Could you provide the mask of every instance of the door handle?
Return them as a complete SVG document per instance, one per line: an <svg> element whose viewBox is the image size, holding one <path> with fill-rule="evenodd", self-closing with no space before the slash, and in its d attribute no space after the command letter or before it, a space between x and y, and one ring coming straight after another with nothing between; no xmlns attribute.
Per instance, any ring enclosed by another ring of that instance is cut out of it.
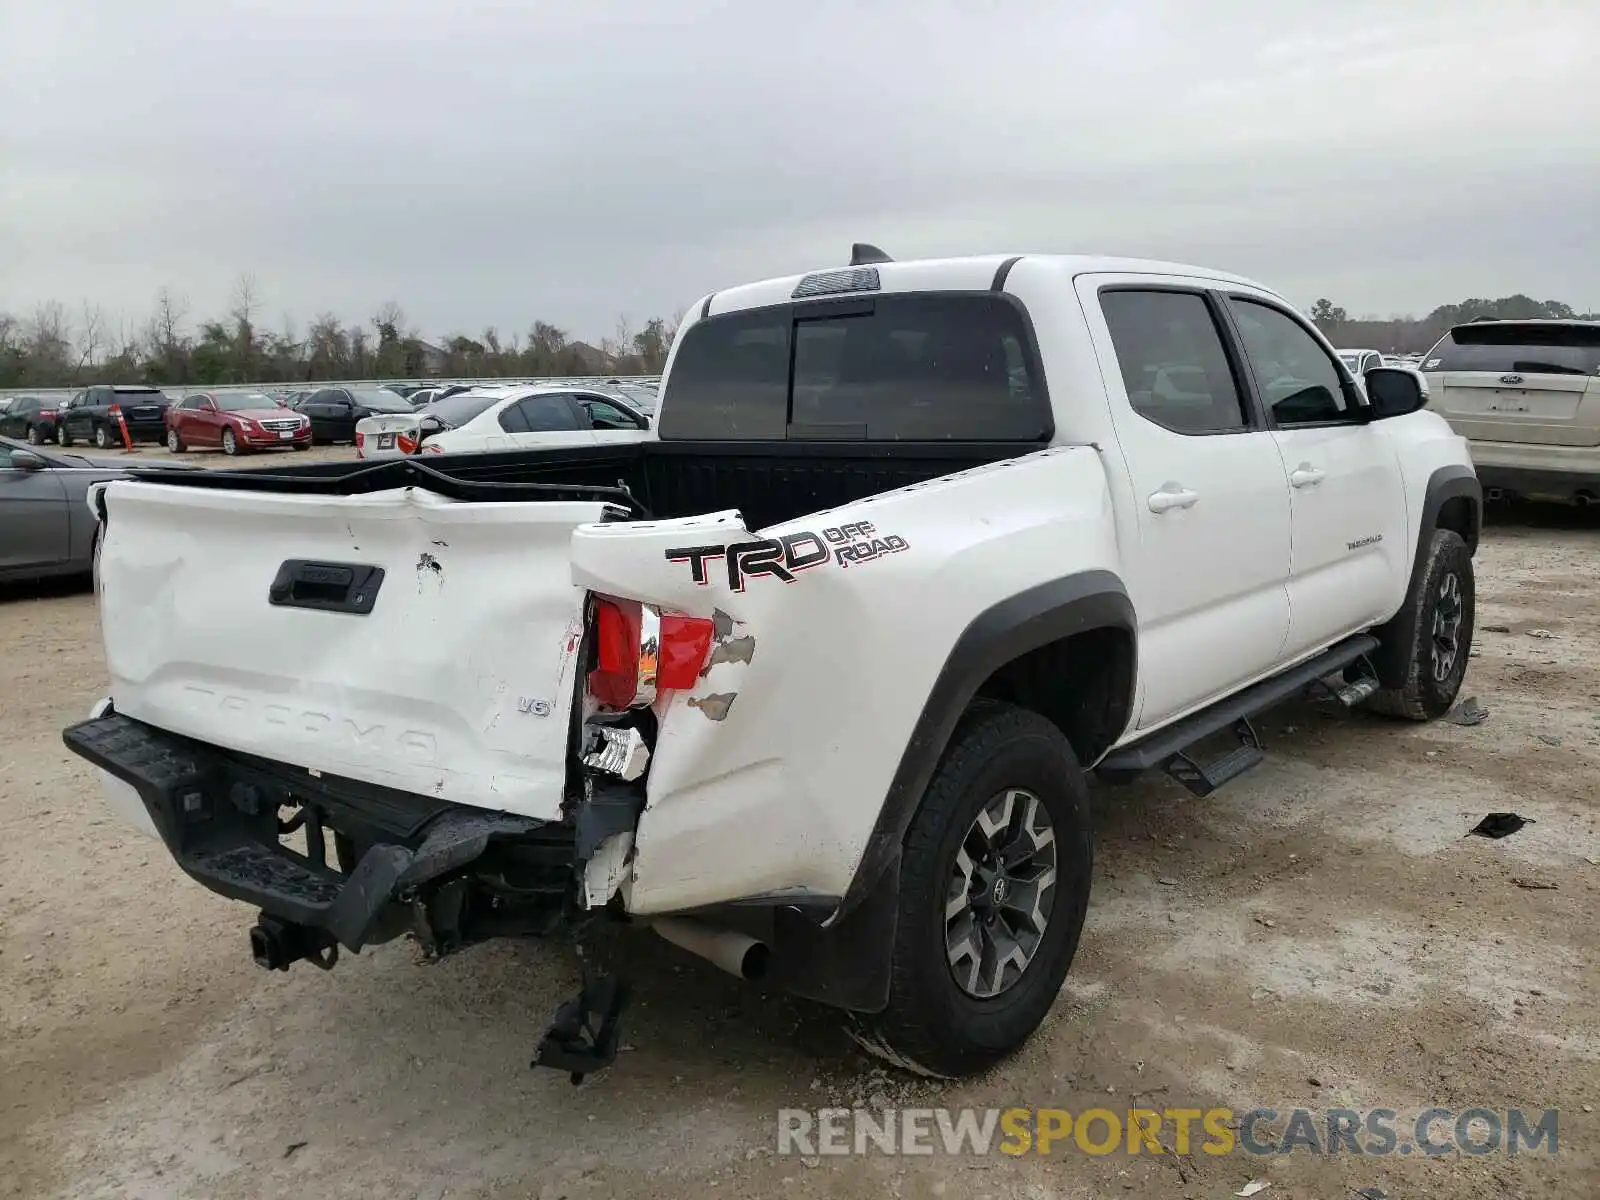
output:
<svg viewBox="0 0 1600 1200"><path fill-rule="evenodd" d="M1191 507L1200 499L1197 492L1183 488L1179 483L1165 483L1162 488L1148 497L1148 506L1151 512L1159 514L1174 509Z"/></svg>
<svg viewBox="0 0 1600 1200"><path fill-rule="evenodd" d="M270 605L366 615L371 612L385 575L384 568L369 565L286 560L270 585L268 601Z"/></svg>
<svg viewBox="0 0 1600 1200"><path fill-rule="evenodd" d="M1308 463L1303 463L1290 474L1289 479L1292 485L1297 488L1319 485L1325 477L1325 473L1313 467Z"/></svg>

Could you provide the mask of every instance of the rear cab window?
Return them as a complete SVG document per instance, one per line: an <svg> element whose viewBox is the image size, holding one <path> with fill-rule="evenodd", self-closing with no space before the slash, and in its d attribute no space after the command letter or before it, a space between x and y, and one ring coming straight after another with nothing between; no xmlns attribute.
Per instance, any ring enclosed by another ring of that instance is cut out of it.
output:
<svg viewBox="0 0 1600 1200"><path fill-rule="evenodd" d="M1452 328L1424 357L1421 367L1425 372L1458 373L1600 375L1600 324L1553 322L1482 322Z"/></svg>
<svg viewBox="0 0 1600 1200"><path fill-rule="evenodd" d="M1015 299L1000 293L899 293L773 306L710 317L690 327L679 347L661 397L659 431L662 440L789 440L822 438L856 441L1048 441L1054 429L1031 323Z"/></svg>
<svg viewBox="0 0 1600 1200"><path fill-rule="evenodd" d="M1174 433L1197 435L1246 431L1249 424L1242 394L1228 360L1221 333L1206 298L1194 292L1117 287L1101 292L1101 304L1131 408L1141 417Z"/></svg>

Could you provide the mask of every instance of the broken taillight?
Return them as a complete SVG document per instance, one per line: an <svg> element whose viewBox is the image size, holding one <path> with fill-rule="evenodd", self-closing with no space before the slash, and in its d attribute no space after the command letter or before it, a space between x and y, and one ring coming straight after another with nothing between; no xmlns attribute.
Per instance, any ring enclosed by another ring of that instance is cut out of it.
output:
<svg viewBox="0 0 1600 1200"><path fill-rule="evenodd" d="M660 690L685 690L693 687L707 659L715 629L712 620L662 611L652 606L629 601L600 599L595 606L596 665L588 677L589 691L599 703L614 709L649 706Z"/></svg>
<svg viewBox="0 0 1600 1200"><path fill-rule="evenodd" d="M418 440L414 436L400 431L396 436L396 445L403 454L409 455L415 453L418 447Z"/></svg>

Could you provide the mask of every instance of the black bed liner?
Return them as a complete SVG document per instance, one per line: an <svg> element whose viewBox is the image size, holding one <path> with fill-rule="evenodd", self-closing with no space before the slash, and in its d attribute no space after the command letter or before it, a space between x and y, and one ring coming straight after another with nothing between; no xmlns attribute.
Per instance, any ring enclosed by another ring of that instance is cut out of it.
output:
<svg viewBox="0 0 1600 1200"><path fill-rule="evenodd" d="M284 468L140 472L143 480L193 487L316 495L351 495L407 486L421 487L458 500L506 501L604 500L641 519L667 519L738 507L752 530L887 491L1042 449L1042 444L994 442L851 442L699 443L650 440L619 445L400 458L373 462L314 463Z"/></svg>

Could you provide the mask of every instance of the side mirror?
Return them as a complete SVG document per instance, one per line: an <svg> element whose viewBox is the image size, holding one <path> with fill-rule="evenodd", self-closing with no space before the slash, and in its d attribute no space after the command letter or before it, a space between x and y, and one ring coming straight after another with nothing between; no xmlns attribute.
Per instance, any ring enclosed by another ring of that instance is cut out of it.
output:
<svg viewBox="0 0 1600 1200"><path fill-rule="evenodd" d="M419 425L422 430L432 432L439 432L446 428L445 423L437 416L433 414L425 414L420 419Z"/></svg>
<svg viewBox="0 0 1600 1200"><path fill-rule="evenodd" d="M1429 398L1428 385L1421 373L1405 368L1379 367L1367 370L1364 379L1368 402L1372 409L1374 420L1402 416L1417 411L1425 406Z"/></svg>
<svg viewBox="0 0 1600 1200"><path fill-rule="evenodd" d="M30 451L19 449L15 449L10 452L10 463L11 467L18 470L31 472L45 469L48 465L45 459Z"/></svg>

